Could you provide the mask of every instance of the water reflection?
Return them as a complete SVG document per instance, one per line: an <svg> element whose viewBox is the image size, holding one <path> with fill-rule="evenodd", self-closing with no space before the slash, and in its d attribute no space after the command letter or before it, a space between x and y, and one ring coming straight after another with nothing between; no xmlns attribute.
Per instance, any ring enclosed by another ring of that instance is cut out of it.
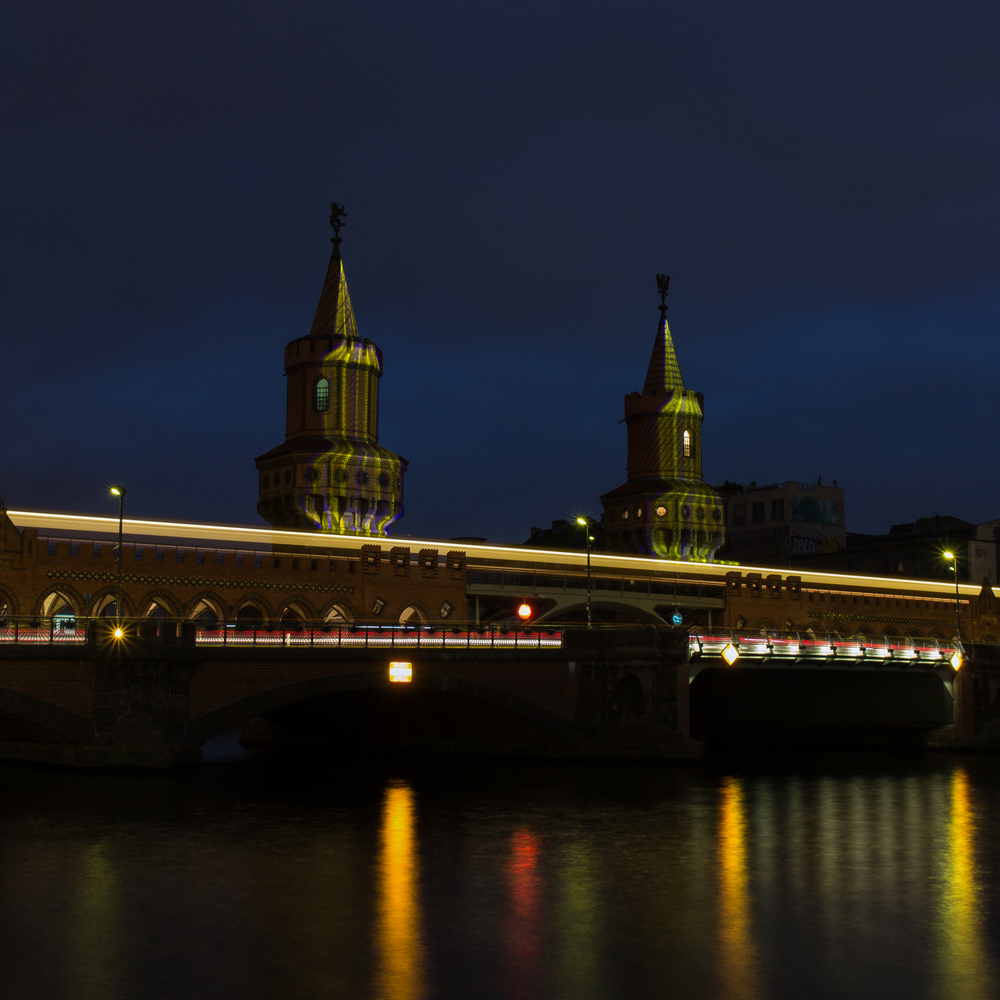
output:
<svg viewBox="0 0 1000 1000"><path fill-rule="evenodd" d="M942 845L942 882L939 977L938 994L951 1000L974 1000L995 996L995 976L984 938L984 915L975 862L976 820L968 775L962 768L956 768L951 779L950 809L946 844Z"/></svg>
<svg viewBox="0 0 1000 1000"><path fill-rule="evenodd" d="M0 769L0 938L4 943L3 995L20 998L210 997L214 1000L381 998L385 1000L541 1000L637 1000L666 995L682 1000L883 1000L971 1000L1000 995L996 923L1000 900L1000 759L890 756L842 760L772 759L688 766L681 784L666 766L616 767L602 786L597 770L463 762L417 768L388 784L384 772L332 778L328 791L311 771L296 785L282 769L237 781L235 768L145 781L114 775L97 776Z"/></svg>
<svg viewBox="0 0 1000 1000"><path fill-rule="evenodd" d="M507 877L510 899L510 907L506 937L510 951L510 967L514 983L510 995L525 995L538 980L541 972L541 887L538 869L539 840L530 830L522 828L514 832L511 838Z"/></svg>
<svg viewBox="0 0 1000 1000"><path fill-rule="evenodd" d="M728 776L721 785L718 844L719 874L718 936L719 940L719 973L723 995L731 1000L755 1000L760 994L757 948L754 940L747 863L746 813L742 780Z"/></svg>
<svg viewBox="0 0 1000 1000"><path fill-rule="evenodd" d="M599 961L601 940L598 919L599 872L595 871L593 853L589 846L579 842L566 845L562 858L558 905L558 925L561 931L559 979L563 989L563 995L582 1000L605 996Z"/></svg>
<svg viewBox="0 0 1000 1000"><path fill-rule="evenodd" d="M70 951L70 980L74 995L80 998L118 996L121 967L119 893L114 869L103 843L93 843L84 848L72 919Z"/></svg>
<svg viewBox="0 0 1000 1000"><path fill-rule="evenodd" d="M419 894L419 861L417 847L415 798L411 786L403 780L393 780L387 785L382 811L377 886L376 952L378 964L375 987L377 996L383 1000L419 1000L426 992L422 915Z"/></svg>

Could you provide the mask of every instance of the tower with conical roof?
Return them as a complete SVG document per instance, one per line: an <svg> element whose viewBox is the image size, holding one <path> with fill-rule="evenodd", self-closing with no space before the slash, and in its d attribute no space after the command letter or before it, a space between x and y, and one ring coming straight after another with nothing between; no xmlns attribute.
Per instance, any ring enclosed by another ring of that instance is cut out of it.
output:
<svg viewBox="0 0 1000 1000"><path fill-rule="evenodd" d="M636 552L670 559L711 561L724 540L722 498L702 481L702 447L703 395L685 389L666 317L668 276L656 275L661 299L659 324L643 388L625 397L625 420L628 435L627 483L602 496L606 545L611 551Z"/></svg>
<svg viewBox="0 0 1000 1000"><path fill-rule="evenodd" d="M408 461L378 445L378 391L382 368L382 353L372 341L359 337L341 257L339 233L346 211L333 202L330 219L334 229L333 250L310 333L285 345L284 366L287 382L286 429L285 442L255 459L259 475L258 513L273 526L361 535L384 535L389 525L403 515L403 478Z"/></svg>

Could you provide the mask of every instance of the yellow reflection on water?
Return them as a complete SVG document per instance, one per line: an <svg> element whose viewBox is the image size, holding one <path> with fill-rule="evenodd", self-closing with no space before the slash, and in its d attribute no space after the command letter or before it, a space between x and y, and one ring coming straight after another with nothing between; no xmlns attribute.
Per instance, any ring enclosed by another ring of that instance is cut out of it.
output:
<svg viewBox="0 0 1000 1000"><path fill-rule="evenodd" d="M754 941L746 853L746 823L744 789L739 778L727 777L721 787L720 822L718 842L719 884L718 934L719 938L719 972L723 995L729 1000L755 1000L759 995L759 965L756 946Z"/></svg>
<svg viewBox="0 0 1000 1000"><path fill-rule="evenodd" d="M984 938L982 899L976 875L975 857L976 818L971 798L969 778L964 770L956 768L952 776L950 792L950 812L942 863L941 952L939 994L952 1000L972 1000L994 996L995 976Z"/></svg>
<svg viewBox="0 0 1000 1000"><path fill-rule="evenodd" d="M404 780L389 782L383 803L378 871L376 946L377 960L376 995L383 1000L418 1000L426 993L422 916L419 897L419 867L415 826L416 814L413 790Z"/></svg>
<svg viewBox="0 0 1000 1000"><path fill-rule="evenodd" d="M557 901L561 936L559 956L559 980L563 984L564 994L578 1000L607 996L600 967L601 939L598 921L598 891L593 852L589 845L576 839L565 846L560 871L559 895Z"/></svg>
<svg viewBox="0 0 1000 1000"><path fill-rule="evenodd" d="M75 894L72 923L70 930L70 964L74 995L82 1000L119 995L119 982L121 951L120 901L117 876L104 844L95 843L88 846L83 853Z"/></svg>

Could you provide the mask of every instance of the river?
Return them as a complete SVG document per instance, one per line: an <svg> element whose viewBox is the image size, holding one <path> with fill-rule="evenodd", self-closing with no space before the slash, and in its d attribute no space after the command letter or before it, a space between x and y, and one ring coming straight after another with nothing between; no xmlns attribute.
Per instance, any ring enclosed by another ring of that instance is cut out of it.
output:
<svg viewBox="0 0 1000 1000"><path fill-rule="evenodd" d="M434 998L724 998L730 1000L885 998L968 1000L998 996L1000 966L1000 757L914 753L829 755L793 753L716 758L693 764L577 764L469 758L312 758L283 752L248 764L239 750L222 745L199 772L163 775L77 773L11 765L0 766L0 931L3 995L14 998L239 998L430 1000Z"/></svg>

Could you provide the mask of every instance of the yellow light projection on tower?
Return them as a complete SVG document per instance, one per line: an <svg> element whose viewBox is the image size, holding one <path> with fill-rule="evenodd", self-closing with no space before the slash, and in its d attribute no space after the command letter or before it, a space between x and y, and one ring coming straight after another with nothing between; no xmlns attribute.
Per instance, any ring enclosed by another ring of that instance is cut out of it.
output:
<svg viewBox="0 0 1000 1000"><path fill-rule="evenodd" d="M721 497L702 480L702 447L703 395L685 388L666 316L667 275L656 275L661 298L659 323L642 391L629 394L624 401L628 440L627 483L601 497L605 512L604 521L606 543L611 551L631 551L665 558L704 562L713 560L724 539Z"/></svg>
<svg viewBox="0 0 1000 1000"><path fill-rule="evenodd" d="M339 232L346 211L335 203L330 208L334 247L310 333L286 345L284 363L287 380L286 442L255 459L260 478L258 512L273 525L326 532L380 536L403 514L403 478L408 461L378 445L378 391L382 368L382 353L374 343L359 336L340 252Z"/></svg>

